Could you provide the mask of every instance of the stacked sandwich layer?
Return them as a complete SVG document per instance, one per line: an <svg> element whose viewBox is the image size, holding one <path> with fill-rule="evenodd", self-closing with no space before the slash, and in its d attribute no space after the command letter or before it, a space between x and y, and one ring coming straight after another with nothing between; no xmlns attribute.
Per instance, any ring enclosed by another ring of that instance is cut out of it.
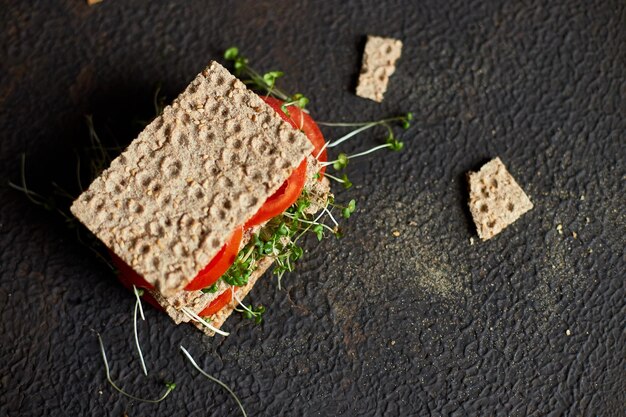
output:
<svg viewBox="0 0 626 417"><path fill-rule="evenodd" d="M199 314L228 290L233 295L222 310L213 312L207 320L218 328L232 310L236 299L242 299L273 259L272 254L255 263L247 276L233 285L220 279L208 291L185 291L194 278L224 252L238 230L243 231L243 238L235 249L243 249L263 232L276 226L276 222L259 215L270 202L285 203L284 188L294 185L294 176L301 175L309 214L325 206L328 193L328 182L316 180L320 167L312 154L314 147L303 133L294 128L260 98L219 64L212 62L163 113L155 119L73 204L72 211L81 222L106 244L126 275L126 283L146 287L176 322L189 321L189 312Z"/></svg>

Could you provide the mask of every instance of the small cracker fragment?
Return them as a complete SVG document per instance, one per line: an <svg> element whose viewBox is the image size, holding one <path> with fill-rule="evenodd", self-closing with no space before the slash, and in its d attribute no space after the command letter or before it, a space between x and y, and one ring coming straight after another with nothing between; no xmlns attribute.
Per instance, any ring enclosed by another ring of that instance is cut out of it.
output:
<svg viewBox="0 0 626 417"><path fill-rule="evenodd" d="M361 72L359 78L356 94L361 97L370 99L377 102L382 102L385 91L386 93L389 78L395 71L395 64L401 55L402 41L391 38L386 38L369 35L367 41L364 52Z"/></svg>
<svg viewBox="0 0 626 417"><path fill-rule="evenodd" d="M503 230L532 208L533 204L508 171L500 159L497 157L481 167L480 172L468 172L468 179L470 191L469 206L479 236L483 241L491 238Z"/></svg>

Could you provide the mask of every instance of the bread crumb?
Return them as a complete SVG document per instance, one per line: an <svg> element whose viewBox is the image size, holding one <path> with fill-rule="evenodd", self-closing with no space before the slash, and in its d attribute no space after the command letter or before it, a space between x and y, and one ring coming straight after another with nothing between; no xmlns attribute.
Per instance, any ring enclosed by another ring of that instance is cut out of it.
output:
<svg viewBox="0 0 626 417"><path fill-rule="evenodd" d="M561 224L558 224L556 227L557 232L561 235L563 234L563 230L562 230L563 228Z"/></svg>
<svg viewBox="0 0 626 417"><path fill-rule="evenodd" d="M385 91L386 93L389 78L395 71L395 64L401 54L402 42L396 39L371 36L368 36L364 52L361 72L356 90L358 96L378 102L382 102Z"/></svg>
<svg viewBox="0 0 626 417"><path fill-rule="evenodd" d="M473 237L470 237L469 241L470 243L470 245L474 245L474 241Z"/></svg>
<svg viewBox="0 0 626 417"><path fill-rule="evenodd" d="M577 239L578 236L576 232L574 230L572 233L572 237L575 239Z"/></svg>
<svg viewBox="0 0 626 417"><path fill-rule="evenodd" d="M395 230L391 233L395 236L398 237L400 236L400 232L396 230Z"/></svg>
<svg viewBox="0 0 626 417"><path fill-rule="evenodd" d="M570 329L567 329L565 333L566 333L567 336L570 336L571 334L571 333Z"/></svg>
<svg viewBox="0 0 626 417"><path fill-rule="evenodd" d="M468 172L468 179L470 191L469 206L479 237L483 240L487 240L499 233L522 216L526 212L533 208L533 204L506 168L500 159L497 157L484 165L478 172Z"/></svg>

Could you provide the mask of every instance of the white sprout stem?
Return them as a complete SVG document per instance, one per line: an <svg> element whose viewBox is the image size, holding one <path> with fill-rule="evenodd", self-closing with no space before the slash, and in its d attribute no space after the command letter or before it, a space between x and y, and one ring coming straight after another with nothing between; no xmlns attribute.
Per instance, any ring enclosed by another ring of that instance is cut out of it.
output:
<svg viewBox="0 0 626 417"><path fill-rule="evenodd" d="M323 223L317 223L315 222L302 219L298 219L299 222L305 223L313 225L320 225L325 228L334 233L335 231L329 226ZM283 213L283 215L292 219L296 218L292 215L288 213Z"/></svg>
<svg viewBox="0 0 626 417"><path fill-rule="evenodd" d="M237 296L235 292L233 287L231 287L232 296L237 302L244 310L249 312L250 313L254 316L257 316L257 313L253 311L246 306L242 302Z"/></svg>
<svg viewBox="0 0 626 417"><path fill-rule="evenodd" d="M230 334L215 327L210 324L205 320L198 316L197 314L185 307L182 307L181 311L191 319L199 323L208 328L212 331L216 333L224 336L228 336Z"/></svg>
<svg viewBox="0 0 626 417"><path fill-rule="evenodd" d="M155 400L137 397L126 392L115 384L111 379L109 366L106 355L102 339L99 333L96 333L99 341L102 356L105 367L105 371L107 380L112 387L117 391L123 395L129 398L139 401L151 403L158 403L165 399L173 389L173 386L168 385L166 392L159 398Z"/></svg>
<svg viewBox="0 0 626 417"><path fill-rule="evenodd" d="M371 123L366 125L352 131L336 140L329 142L328 142L327 146L328 148L332 148L337 146L358 134L377 125L377 123Z"/></svg>
<svg viewBox="0 0 626 417"><path fill-rule="evenodd" d="M338 222L336 220L332 214L330 210L328 210L325 206L323 210L329 215L329 216L333 223L337 226L339 226Z"/></svg>
<svg viewBox="0 0 626 417"><path fill-rule="evenodd" d="M324 176L329 178L340 183L345 183L345 180L342 179L332 175L325 172L324 175Z"/></svg>
<svg viewBox="0 0 626 417"><path fill-rule="evenodd" d="M204 376L210 380L216 383L225 389L234 399L241 410L244 417L248 417L241 402L235 393L224 383L218 379L210 375L201 368L199 366L195 361L189 352L181 345L180 347L182 351L191 363L193 367L197 370Z"/></svg>
<svg viewBox="0 0 626 417"><path fill-rule="evenodd" d="M319 214L313 221L310 225L305 228L293 241L293 243L295 243L307 232L311 229L313 225L318 224L319 219L326 213L323 209ZM329 204L328 199L324 208L327 208ZM279 282L279 290L280 288L280 280ZM333 232L334 234L334 229Z"/></svg>
<svg viewBox="0 0 626 417"><path fill-rule="evenodd" d="M331 122L317 121L316 123L319 125L331 127L351 127L362 126L372 124L378 125L400 120L406 119L406 116L396 116L398 117L393 117L376 121L357 122L351 123L335 122Z"/></svg>
<svg viewBox="0 0 626 417"><path fill-rule="evenodd" d="M364 156L372 153L382 149L389 148L391 144L384 144L375 147L367 151L362 152L352 155L347 156L346 158L348 159L352 159ZM333 165L337 160L333 161L332 161L321 163L322 168L323 167Z"/></svg>
<svg viewBox="0 0 626 417"><path fill-rule="evenodd" d="M302 111L300 113L300 125L299 130L302 130L303 129L304 121L304 115Z"/></svg>
<svg viewBox="0 0 626 417"><path fill-rule="evenodd" d="M145 322L145 318L144 313L140 299L140 296L138 291L135 285L133 285L133 290L136 297L137 303L139 305L140 315L143 321L144 320Z"/></svg>
<svg viewBox="0 0 626 417"><path fill-rule="evenodd" d="M148 373L147 370L142 351L140 345L138 336L137 325L137 311L140 310L141 312L142 319L145 320L145 318L143 314L143 310L141 306L141 303L138 292L135 286L133 284L133 289L136 297L136 301L134 309L133 320L133 326L135 342L143 372L147 377Z"/></svg>

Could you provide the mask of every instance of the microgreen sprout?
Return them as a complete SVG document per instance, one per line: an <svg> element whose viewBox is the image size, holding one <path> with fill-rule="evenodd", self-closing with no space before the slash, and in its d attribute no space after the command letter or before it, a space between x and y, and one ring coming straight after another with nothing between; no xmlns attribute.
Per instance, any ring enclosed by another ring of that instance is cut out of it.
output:
<svg viewBox="0 0 626 417"><path fill-rule="evenodd" d="M341 184L342 184L345 189L348 189L352 187L353 183L348 179L347 174L344 173L341 178L332 175L326 172L325 171L324 176Z"/></svg>
<svg viewBox="0 0 626 417"><path fill-rule="evenodd" d="M234 308L237 311L242 313L243 317L247 319L251 319L255 321L256 324L261 324L263 320L263 315L266 311L265 307L261 305L254 307L252 305L246 306L237 296L235 292L233 287L231 287L232 296L243 309Z"/></svg>
<svg viewBox="0 0 626 417"><path fill-rule="evenodd" d="M135 342L136 346L143 372L147 377L147 370L142 352L139 341L137 327L137 313L139 309L141 318L145 321L145 318L140 298L143 294L144 290L142 289L138 289L133 284L133 289L136 299L134 310L133 319L133 326Z"/></svg>
<svg viewBox="0 0 626 417"><path fill-rule="evenodd" d="M290 99L282 104L281 109L285 114L289 115L288 108L290 106L294 105L304 110L306 106L309 102L308 98L299 93L296 94L290 97Z"/></svg>
<svg viewBox="0 0 626 417"><path fill-rule="evenodd" d="M221 330L211 325L207 319L204 319L188 308L186 307L182 307L181 310L184 314L192 320L206 327L210 330L216 333L228 337L229 333Z"/></svg>
<svg viewBox="0 0 626 417"><path fill-rule="evenodd" d="M335 170L340 170L344 169L347 165L349 160L361 157L375 152L384 149L389 149L397 151L401 150L403 147L403 143L396 140L393 140L382 145L376 146L366 151L358 153L351 155L347 155L344 153L340 153L335 160L321 163L321 166L327 166L332 165Z"/></svg>
<svg viewBox="0 0 626 417"><path fill-rule="evenodd" d="M117 391L123 395L134 400L143 402L152 403L158 403L164 400L175 388L176 384L172 382L165 382L166 390L162 396L155 400L151 399L146 399L138 397L128 393L121 388L115 384L111 378L109 366L105 350L103 343L102 338L98 332L96 334L98 338L102 357L104 363L106 376L107 380L112 387Z"/></svg>
<svg viewBox="0 0 626 417"><path fill-rule="evenodd" d="M376 147L366 152L350 156L340 153L337 160L323 163L323 166L332 165L336 170L340 170L346 167L348 159L368 154L377 150L387 148L396 151L403 149L403 143L396 139L392 125L394 123L400 123L404 129L408 129L413 118L413 114L409 112L404 115L400 116L383 119L378 121L350 123L339 123L317 122L318 125L333 127L355 127L355 129L337 139L327 142L317 153L316 158L318 158L326 148L333 148L343 143L364 131L377 126L382 126L386 128L388 133L385 142L385 146Z"/></svg>
<svg viewBox="0 0 626 417"><path fill-rule="evenodd" d="M288 113L287 106L295 105L304 110L309 101L305 96L300 93L290 95L276 87L276 80L285 74L281 71L271 71L261 74L249 66L249 60L240 53L238 47L229 47L224 54L224 59L233 62L236 77L249 77L241 80L246 84L261 90L269 96L273 96L285 102L282 107L283 112Z"/></svg>
<svg viewBox="0 0 626 417"><path fill-rule="evenodd" d="M241 410L244 417L248 417L241 402L235 393L224 383L218 379L210 375L201 368L196 362L188 351L181 345L180 348L183 353L187 358L195 369L199 371L203 376L216 383L226 390L234 399Z"/></svg>

